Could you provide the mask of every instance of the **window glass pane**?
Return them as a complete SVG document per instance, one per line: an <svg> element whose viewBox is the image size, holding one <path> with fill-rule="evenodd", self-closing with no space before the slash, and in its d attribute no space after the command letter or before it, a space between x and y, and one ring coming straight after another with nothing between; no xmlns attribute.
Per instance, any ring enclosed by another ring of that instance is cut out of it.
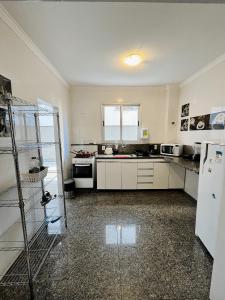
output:
<svg viewBox="0 0 225 300"><path fill-rule="evenodd" d="M122 139L125 141L136 141L138 138L138 127L136 126L123 126L122 131Z"/></svg>
<svg viewBox="0 0 225 300"><path fill-rule="evenodd" d="M104 106L104 118L105 126L110 125L120 125L120 106Z"/></svg>
<svg viewBox="0 0 225 300"><path fill-rule="evenodd" d="M138 114L139 106L123 106L122 109L122 125L138 125Z"/></svg>
<svg viewBox="0 0 225 300"><path fill-rule="evenodd" d="M120 126L104 126L104 137L106 141L120 141Z"/></svg>
<svg viewBox="0 0 225 300"><path fill-rule="evenodd" d="M104 108L104 140L107 141L138 141L138 131L139 111L139 105L127 105L123 106L117 105L105 105ZM122 119L122 124L120 123ZM122 136L120 135L122 131Z"/></svg>

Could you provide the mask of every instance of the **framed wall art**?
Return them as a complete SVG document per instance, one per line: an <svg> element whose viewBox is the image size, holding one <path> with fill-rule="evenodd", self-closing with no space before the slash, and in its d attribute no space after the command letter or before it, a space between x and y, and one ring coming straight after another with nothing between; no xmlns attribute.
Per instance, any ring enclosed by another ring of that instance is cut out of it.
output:
<svg viewBox="0 0 225 300"><path fill-rule="evenodd" d="M209 125L210 129L215 130L221 130L225 129L225 111L221 111L223 112L219 112L210 114L210 120Z"/></svg>
<svg viewBox="0 0 225 300"><path fill-rule="evenodd" d="M183 105L182 104L181 111L181 117L188 117L189 115L189 110L190 104L188 103Z"/></svg>
<svg viewBox="0 0 225 300"><path fill-rule="evenodd" d="M188 131L189 125L189 119L187 118L183 118L185 119L181 119L180 131Z"/></svg>
<svg viewBox="0 0 225 300"><path fill-rule="evenodd" d="M210 128L210 116L211 115L207 114L205 115L204 115L193 117L190 118L190 130L209 130Z"/></svg>

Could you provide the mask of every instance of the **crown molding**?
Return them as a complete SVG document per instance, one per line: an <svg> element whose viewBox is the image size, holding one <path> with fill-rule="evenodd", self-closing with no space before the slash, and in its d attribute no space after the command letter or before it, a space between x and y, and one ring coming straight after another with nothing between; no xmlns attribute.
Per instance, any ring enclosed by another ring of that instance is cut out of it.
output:
<svg viewBox="0 0 225 300"><path fill-rule="evenodd" d="M29 36L15 20L9 13L1 3L0 4L0 18L8 25L10 29L14 31L16 34L26 45L48 68L66 87L69 87L69 85L61 75L59 72L52 64L49 60L35 44Z"/></svg>
<svg viewBox="0 0 225 300"><path fill-rule="evenodd" d="M194 80L198 78L200 76L214 67L220 63L225 61L225 52L224 54L218 57L213 61L198 71L187 79L183 81L180 85L180 89L181 88L190 83Z"/></svg>

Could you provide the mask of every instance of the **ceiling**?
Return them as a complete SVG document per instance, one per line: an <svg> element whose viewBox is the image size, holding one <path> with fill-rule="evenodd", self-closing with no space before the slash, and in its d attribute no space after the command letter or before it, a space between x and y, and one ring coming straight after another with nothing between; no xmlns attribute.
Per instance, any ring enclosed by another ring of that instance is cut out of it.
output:
<svg viewBox="0 0 225 300"><path fill-rule="evenodd" d="M225 4L172 4L167 3L91 2L48 2L34 1L30 2L2 1L3 5L62 75L70 84L115 85L157 85L170 83L181 82L225 52ZM130 68L121 63L121 57L134 49L144 54L144 62L138 67Z"/></svg>

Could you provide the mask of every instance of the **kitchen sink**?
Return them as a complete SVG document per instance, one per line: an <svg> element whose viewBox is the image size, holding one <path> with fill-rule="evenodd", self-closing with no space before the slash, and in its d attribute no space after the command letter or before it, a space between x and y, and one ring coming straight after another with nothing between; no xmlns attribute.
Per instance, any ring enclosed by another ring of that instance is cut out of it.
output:
<svg viewBox="0 0 225 300"><path fill-rule="evenodd" d="M158 155L150 155L149 158L152 159L164 159L162 156Z"/></svg>
<svg viewBox="0 0 225 300"><path fill-rule="evenodd" d="M98 158L113 158L117 159L134 158L147 159L151 159L164 160L164 158L162 156L158 155L142 156L138 156L135 154L118 154L112 155L114 154L110 155L103 154L101 155L97 155Z"/></svg>
<svg viewBox="0 0 225 300"><path fill-rule="evenodd" d="M125 158L138 157L134 154L116 154L118 155L113 155L113 157L118 158Z"/></svg>
<svg viewBox="0 0 225 300"><path fill-rule="evenodd" d="M111 155L101 154L103 155L98 155L98 158L122 158L120 159L125 158L134 158L138 157L134 154L121 154Z"/></svg>

